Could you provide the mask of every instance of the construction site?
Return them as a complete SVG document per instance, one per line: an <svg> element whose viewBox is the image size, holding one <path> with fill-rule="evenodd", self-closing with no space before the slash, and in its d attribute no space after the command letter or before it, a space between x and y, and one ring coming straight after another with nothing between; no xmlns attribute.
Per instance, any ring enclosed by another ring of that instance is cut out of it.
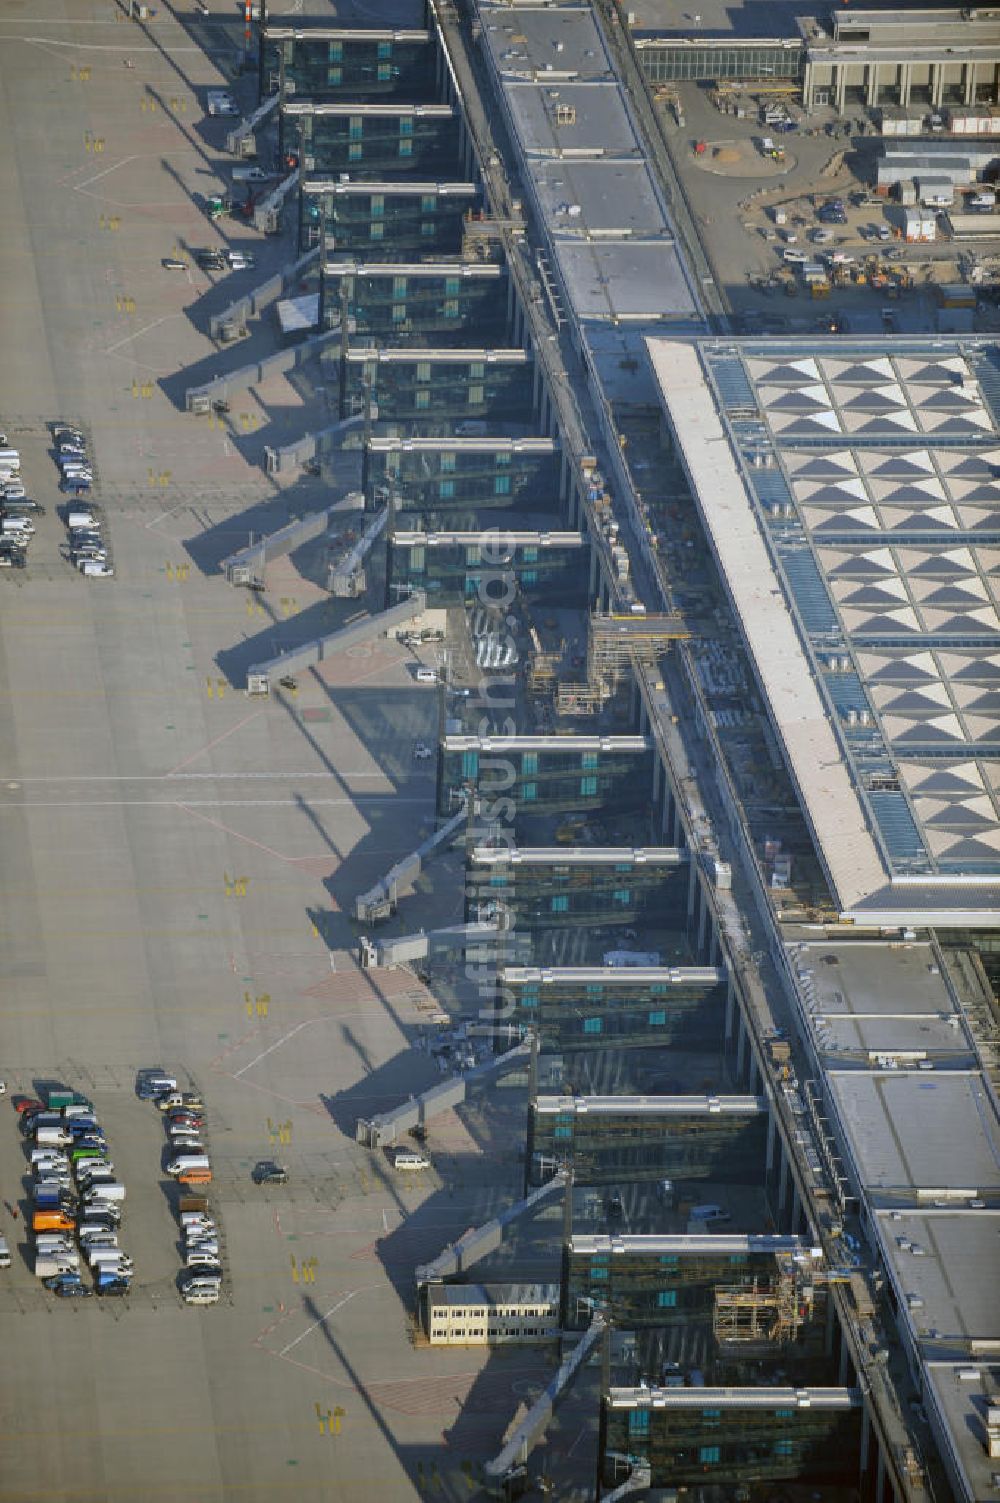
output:
<svg viewBox="0 0 1000 1503"><path fill-rule="evenodd" d="M354 1142L403 1171L431 1167L442 1120L478 1120L497 1096L518 1104L521 1195L414 1267L405 1285L416 1347L536 1345L551 1358L549 1381L497 1422L474 1478L475 1496L770 1498L792 1484L832 1503L983 1501L997 1492L998 1330L973 1293L996 1273L995 1249L952 1271L929 1229L920 1246L939 1282L918 1294L895 1219L952 1217L980 1229L1000 1215L992 943L999 912L996 526L1000 412L997 347L983 334L915 330L929 304L957 305L876 229L872 250L825 249L824 215L769 180L792 166L790 132L753 149L767 170L744 220L766 260L739 279L756 293L823 305L766 339L700 263L674 221L686 199L665 164L673 153L688 174L739 169L747 153L681 147L691 74L635 92L655 67L608 5L428 4L420 23L397 29L260 21L260 104L232 148L283 162L288 174L251 212L292 242L287 271L215 317L219 345L237 341L290 292L303 317L299 339L249 364L198 375L183 399L193 425L275 376L308 390L311 429L265 441L264 466L283 496L307 477L322 502L221 557L218 586L267 600L279 576L315 602L234 647L225 669L251 700L321 720L328 666L387 642L402 645L435 729L411 748L434 775L434 826L345 903L364 972L409 971L434 998L428 1026L412 1039L441 1080L355 1118ZM695 107L743 119L731 89ZM571 1464L565 1405L584 1444ZM802 91L795 74L757 101Z"/></svg>

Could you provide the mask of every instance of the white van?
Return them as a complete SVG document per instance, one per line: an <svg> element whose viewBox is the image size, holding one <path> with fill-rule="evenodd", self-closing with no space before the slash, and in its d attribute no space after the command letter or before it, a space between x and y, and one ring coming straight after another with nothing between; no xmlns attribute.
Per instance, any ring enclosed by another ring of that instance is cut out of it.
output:
<svg viewBox="0 0 1000 1503"><path fill-rule="evenodd" d="M67 514L66 523L68 531L94 531L100 529L100 521L97 515L89 508L70 507Z"/></svg>
<svg viewBox="0 0 1000 1503"><path fill-rule="evenodd" d="M166 1172L172 1176L177 1176L192 1170L211 1170L210 1159L205 1154L180 1154L173 1158L166 1167Z"/></svg>
<svg viewBox="0 0 1000 1503"><path fill-rule="evenodd" d="M19 473L21 467L19 451L9 448L2 448L0 451L0 469L14 473Z"/></svg>
<svg viewBox="0 0 1000 1503"><path fill-rule="evenodd" d="M187 1286L182 1292L182 1296L185 1302L190 1305L214 1305L220 1301L220 1287L216 1285L202 1287L198 1286Z"/></svg>
<svg viewBox="0 0 1000 1503"><path fill-rule="evenodd" d="M415 674L416 682L428 684L437 684L439 681L439 675L435 669L424 667L417 667Z"/></svg>
<svg viewBox="0 0 1000 1503"><path fill-rule="evenodd" d="M394 1166L397 1170L410 1171L429 1169L431 1165L430 1159L425 1155L417 1151L406 1148L399 1148L395 1150L393 1162Z"/></svg>
<svg viewBox="0 0 1000 1503"><path fill-rule="evenodd" d="M4 1237L0 1234L0 1268L6 1268L11 1266L11 1255L9 1247Z"/></svg>

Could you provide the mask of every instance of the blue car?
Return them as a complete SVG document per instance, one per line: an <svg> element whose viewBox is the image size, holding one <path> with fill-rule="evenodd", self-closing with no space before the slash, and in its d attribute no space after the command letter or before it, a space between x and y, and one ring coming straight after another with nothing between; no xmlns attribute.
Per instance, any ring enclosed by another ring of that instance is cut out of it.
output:
<svg viewBox="0 0 1000 1503"><path fill-rule="evenodd" d="M78 1274L70 1273L64 1273L45 1280L44 1285L49 1290L64 1298L79 1297L91 1297L93 1293L91 1289L83 1284Z"/></svg>

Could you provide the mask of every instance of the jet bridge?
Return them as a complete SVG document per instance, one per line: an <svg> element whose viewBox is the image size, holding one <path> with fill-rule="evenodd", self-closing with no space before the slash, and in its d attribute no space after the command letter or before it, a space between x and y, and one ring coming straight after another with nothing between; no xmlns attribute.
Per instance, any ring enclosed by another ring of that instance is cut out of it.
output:
<svg viewBox="0 0 1000 1503"><path fill-rule="evenodd" d="M494 920L454 926L402 936L373 940L363 935L359 942L359 962L363 969L377 969L432 957L438 952L456 950L463 951L491 945L503 931L499 923ZM529 953L531 941L528 934L519 935L516 931L503 934L507 953Z"/></svg>
<svg viewBox="0 0 1000 1503"><path fill-rule="evenodd" d="M400 889L409 886L418 877L429 857L446 844L463 828L467 817L467 810L464 806L443 825L418 846L416 850L402 859L373 888L355 898L355 919L359 922L372 923L387 918L396 911Z"/></svg>
<svg viewBox="0 0 1000 1503"><path fill-rule="evenodd" d="M559 1171L554 1177L484 1225L466 1232L456 1243L448 1245L430 1264L416 1266L415 1278L418 1289L425 1284L440 1282L463 1273L501 1246L507 1228L535 1211L569 1185L570 1177L568 1171ZM502 1058L512 1057L517 1051L511 1051L511 1055Z"/></svg>
<svg viewBox="0 0 1000 1503"><path fill-rule="evenodd" d="M328 589L335 598L355 598L363 593L367 585L364 560L385 528L390 510L387 506L371 520L360 538L343 558L330 565L328 575Z"/></svg>
<svg viewBox="0 0 1000 1503"><path fill-rule="evenodd" d="M310 640L275 657L253 665L247 669L246 694L269 694L271 679L308 668L347 648L357 646L377 638L392 635L395 629L423 616L426 608L426 595L419 590L386 610L364 618L321 637Z"/></svg>
<svg viewBox="0 0 1000 1503"><path fill-rule="evenodd" d="M363 497L359 492L349 494L322 510L305 514L273 533L264 535L221 561L220 567L230 584L252 586L259 583L265 567L269 561L285 556L299 546L323 534L327 529L334 515L355 509L363 510Z"/></svg>
<svg viewBox="0 0 1000 1503"><path fill-rule="evenodd" d="M268 234L277 234L280 228L280 217L282 206L290 193L299 183L299 174L297 170L283 180L268 194L254 206L253 213L254 226L258 231Z"/></svg>
<svg viewBox="0 0 1000 1503"><path fill-rule="evenodd" d="M226 134L226 149L232 155L243 158L257 154L254 139L257 129L279 105L280 94L274 94L262 102L254 112Z"/></svg>
<svg viewBox="0 0 1000 1503"><path fill-rule="evenodd" d="M422 1125L465 1101L469 1085L485 1084L491 1077L498 1077L521 1064L530 1055L531 1043L526 1040L500 1056L492 1057L485 1062L412 1098L389 1113L370 1119L359 1118L356 1124L356 1140L373 1149L396 1143L399 1137L418 1125ZM484 1256L489 1249L485 1248L477 1256Z"/></svg>
<svg viewBox="0 0 1000 1503"><path fill-rule="evenodd" d="M261 361L246 365L218 377L200 386L187 389L185 395L185 411L196 414L209 414L215 401L226 401L275 375L285 374L304 365L330 343L340 338L340 330L335 328L306 340L293 347L279 351ZM219 315L220 319L226 318L231 310L227 310L227 315ZM239 326L245 333L245 322Z"/></svg>
<svg viewBox="0 0 1000 1503"><path fill-rule="evenodd" d="M486 1486L494 1490L494 1495L506 1496L509 1483L524 1472L530 1452L545 1433L557 1405L602 1337L606 1327L605 1316L596 1309L591 1324L581 1340L561 1363L556 1373L528 1411L498 1455L483 1467Z"/></svg>

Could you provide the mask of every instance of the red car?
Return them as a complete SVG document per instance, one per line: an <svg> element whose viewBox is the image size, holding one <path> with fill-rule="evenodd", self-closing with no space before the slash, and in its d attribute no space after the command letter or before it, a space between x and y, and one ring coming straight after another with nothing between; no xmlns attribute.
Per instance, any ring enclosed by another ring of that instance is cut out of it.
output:
<svg viewBox="0 0 1000 1503"><path fill-rule="evenodd" d="M46 1109L44 1103L39 1100L25 1096L15 1096L13 1099L13 1104L18 1114L22 1115L26 1112L37 1113Z"/></svg>

